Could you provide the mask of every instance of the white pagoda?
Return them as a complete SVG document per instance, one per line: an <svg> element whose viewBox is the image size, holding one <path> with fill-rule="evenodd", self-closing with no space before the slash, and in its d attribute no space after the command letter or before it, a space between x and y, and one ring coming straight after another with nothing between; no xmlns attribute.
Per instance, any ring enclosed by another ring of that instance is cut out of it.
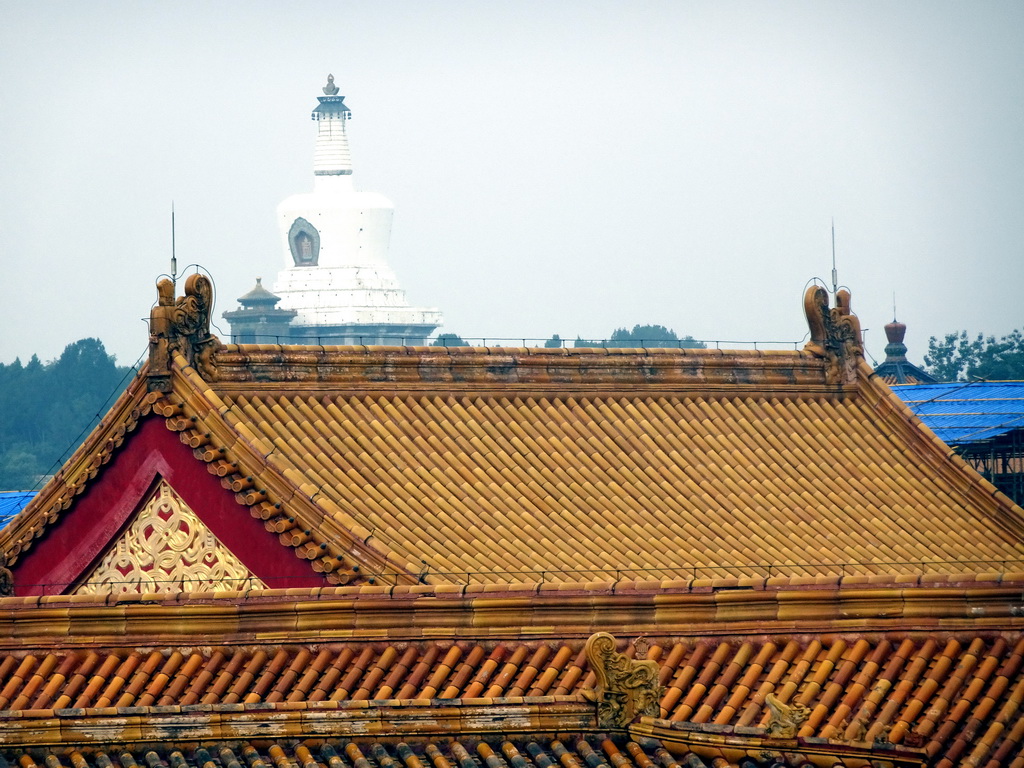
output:
<svg viewBox="0 0 1024 768"><path fill-rule="evenodd" d="M296 312L288 328L289 343L419 345L442 323L442 314L435 308L411 308L387 260L394 206L389 199L377 193L356 190L353 184L351 158L345 125L352 115L331 74L311 118L317 124L313 191L289 196L277 208L286 266L278 275L272 291L280 300L277 309Z"/></svg>

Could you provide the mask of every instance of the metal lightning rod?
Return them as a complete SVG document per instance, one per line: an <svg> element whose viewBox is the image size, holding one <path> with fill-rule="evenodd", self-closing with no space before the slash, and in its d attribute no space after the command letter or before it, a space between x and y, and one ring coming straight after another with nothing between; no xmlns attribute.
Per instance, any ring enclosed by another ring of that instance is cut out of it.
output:
<svg viewBox="0 0 1024 768"><path fill-rule="evenodd" d="M832 272L833 294L834 296L837 292L837 273L836 262L835 239L835 234L834 219L833 217L831 230L832 236Z"/></svg>
<svg viewBox="0 0 1024 768"><path fill-rule="evenodd" d="M174 204L172 200L171 222L172 236L172 245L171 268L170 267L172 281L172 285L176 286L176 273L177 269L176 262L175 235L175 217Z"/></svg>

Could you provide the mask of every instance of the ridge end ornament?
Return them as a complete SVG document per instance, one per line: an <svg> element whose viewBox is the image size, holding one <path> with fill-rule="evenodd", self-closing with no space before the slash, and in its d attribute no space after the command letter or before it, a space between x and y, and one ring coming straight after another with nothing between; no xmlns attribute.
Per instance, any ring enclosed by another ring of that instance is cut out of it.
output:
<svg viewBox="0 0 1024 768"><path fill-rule="evenodd" d="M826 383L831 385L851 383L855 380L857 367L864 354L860 322L856 315L852 313L850 305L850 292L845 289L838 290L835 295L835 307L829 308L828 290L818 285L811 285L805 293L804 306L811 337L803 349L825 359Z"/></svg>
<svg viewBox="0 0 1024 768"><path fill-rule="evenodd" d="M220 344L219 339L210 333L210 320L213 304L213 288L210 279L198 273L189 276L185 283L185 294L175 299L175 285L170 279L162 279L157 283L158 299L150 314L149 362L148 385L149 391L168 392L171 387L170 373L172 356L180 351L207 381L216 377L216 368L212 353Z"/></svg>
<svg viewBox="0 0 1024 768"><path fill-rule="evenodd" d="M597 705L598 725L603 728L622 728L640 716L659 717L662 688L658 683L659 667L656 661L650 660L637 661L617 651L615 638L607 632L597 632L586 641L585 652L588 663L597 677L597 690L583 692L585 696Z"/></svg>

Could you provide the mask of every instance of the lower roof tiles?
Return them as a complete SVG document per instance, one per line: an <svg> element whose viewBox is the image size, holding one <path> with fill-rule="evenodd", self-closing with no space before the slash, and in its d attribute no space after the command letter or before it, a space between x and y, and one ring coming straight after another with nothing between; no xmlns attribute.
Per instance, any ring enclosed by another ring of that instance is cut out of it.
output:
<svg viewBox="0 0 1024 768"><path fill-rule="evenodd" d="M572 728L519 735L501 733L500 724L487 736L440 737L426 733L413 735L353 734L341 723L333 735L312 737L263 735L225 739L198 731L182 718L176 725L168 724L159 741L122 741L99 738L82 743L0 746L0 768L16 764L24 768L112 768L115 764L125 768L242 768L446 768L694 768L756 768L760 766L844 766L862 768L883 764L892 768L920 768L926 759L920 750L885 744L849 744L833 740L779 738L727 728L666 728L664 723L645 723L661 729L662 736L573 732Z"/></svg>
<svg viewBox="0 0 1024 768"><path fill-rule="evenodd" d="M442 711L449 706L496 708L529 704L533 712L546 710L563 727L580 727L573 702L596 683L579 641L533 643L523 640L485 643L438 642L292 645L273 647L151 649L147 651L90 650L41 653L9 653L0 659L0 729L76 717L152 719L172 711L190 719L234 717L243 712L320 712L329 719L338 708L386 709L407 703ZM767 696L808 709L796 737L848 743L883 743L920 750L932 765L979 764L1024 750L1024 635L1019 632L846 635L738 636L714 640L691 638L637 638L624 649L630 656L651 658L660 664L661 712L667 723L708 733L765 728L769 721ZM458 716L447 725L434 725L454 737L468 729ZM400 737L403 726L391 725L383 733ZM519 719L530 727L540 728L540 720Z"/></svg>
<svg viewBox="0 0 1024 768"><path fill-rule="evenodd" d="M674 755L654 739L631 740L563 735L558 738L398 740L349 739L212 741L200 745L172 743L125 747L116 744L88 749L60 748L17 750L0 748L0 768L173 768L725 768L732 765L753 768L759 765L801 766L807 763L798 756L769 756L761 762L734 750L732 760L709 749L704 757L690 751Z"/></svg>

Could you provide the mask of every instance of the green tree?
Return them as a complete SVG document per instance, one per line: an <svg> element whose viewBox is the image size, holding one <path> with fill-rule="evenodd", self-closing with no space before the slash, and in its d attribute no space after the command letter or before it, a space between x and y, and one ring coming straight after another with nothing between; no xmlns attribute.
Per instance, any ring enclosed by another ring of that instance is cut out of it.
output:
<svg viewBox="0 0 1024 768"><path fill-rule="evenodd" d="M1024 331L1015 330L997 340L994 336L984 337L983 333L974 338L969 337L966 331L948 334L941 339L931 336L924 360L927 371L941 381L949 382L977 380L1024 380Z"/></svg>
<svg viewBox="0 0 1024 768"><path fill-rule="evenodd" d="M39 468L40 462L36 456L26 451L20 446L15 446L0 453L0 490L31 490L36 485L38 476L40 472Z"/></svg>
<svg viewBox="0 0 1024 768"><path fill-rule="evenodd" d="M467 347L470 345L456 334L450 333L443 333L436 338L430 346L437 347Z"/></svg>
<svg viewBox="0 0 1024 768"><path fill-rule="evenodd" d="M587 341L579 338L574 342L574 347L599 347L603 346L614 347L644 348L659 347L682 348L705 348L705 344L696 340L691 336L679 337L673 330L661 325L638 325L633 326L632 331L625 328L618 328L614 330L606 342Z"/></svg>
<svg viewBox="0 0 1024 768"><path fill-rule="evenodd" d="M112 400L121 392L132 372L130 368L116 366L115 357L108 355L99 339L83 339L67 346L59 358L43 365L35 354L25 366L19 359L8 365L0 364L0 490L32 490L39 478L50 472L61 459L76 448L78 443L99 420Z"/></svg>

